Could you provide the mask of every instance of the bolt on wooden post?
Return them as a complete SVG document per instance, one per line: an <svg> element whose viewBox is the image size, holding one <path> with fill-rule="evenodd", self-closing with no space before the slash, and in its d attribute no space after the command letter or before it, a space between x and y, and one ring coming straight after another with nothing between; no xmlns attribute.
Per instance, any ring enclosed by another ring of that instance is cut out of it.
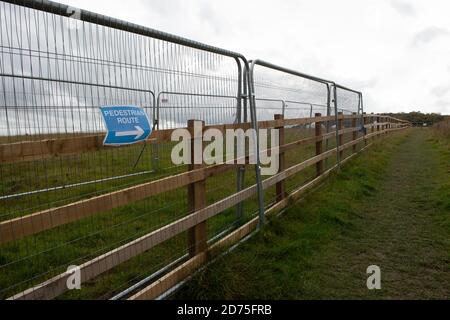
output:
<svg viewBox="0 0 450 320"><path fill-rule="evenodd" d="M340 112L338 113L339 117L338 122L339 140L339 147L342 147L344 143L344 134L340 131L342 131L344 126L343 123L344 122L343 117L343 112ZM344 156L344 150L341 150L339 153L339 157L341 161L343 160Z"/></svg>
<svg viewBox="0 0 450 320"><path fill-rule="evenodd" d="M316 121L315 123L315 127L316 147L316 156L322 155L323 151L323 147L322 126L322 122L320 121ZM321 176L324 172L324 161L322 160L316 164L316 173L317 177ZM323 116L319 113L316 113L315 116L316 118L320 118Z"/></svg>
<svg viewBox="0 0 450 320"><path fill-rule="evenodd" d="M187 241L188 247L188 251L191 258L207 250L207 234L206 221L204 221L191 228L188 232L188 237ZM188 209L191 214L206 207L206 180L202 180L197 182L193 183L188 186ZM200 169L205 166L204 165L202 160L202 164L195 164L195 154L199 152L203 153L203 141L201 144L201 150L195 150L196 146L195 141L199 139L203 140L203 129L205 124L203 121L189 120L188 123L188 128L191 133L191 163L189 166L189 171ZM201 123L201 131L199 132L200 136L196 136L196 133L194 129L196 123Z"/></svg>
<svg viewBox="0 0 450 320"><path fill-rule="evenodd" d="M352 124L351 126L353 129L354 130L352 136L353 141L357 140L358 136L358 132L356 131L357 123L357 118L356 120L357 113L353 113ZM352 146L353 153L355 153L357 152L357 146L356 144Z"/></svg>
<svg viewBox="0 0 450 320"><path fill-rule="evenodd" d="M283 125L275 128L279 131L279 145L280 149L279 158L279 171L280 173L284 171L285 169L285 153L281 151L282 148L285 142L285 132L284 123ZM276 184L276 188L277 202L279 202L286 198L286 194L285 185L285 181L283 180ZM274 120L279 121L284 121L284 116L279 114L278 114L274 116Z"/></svg>

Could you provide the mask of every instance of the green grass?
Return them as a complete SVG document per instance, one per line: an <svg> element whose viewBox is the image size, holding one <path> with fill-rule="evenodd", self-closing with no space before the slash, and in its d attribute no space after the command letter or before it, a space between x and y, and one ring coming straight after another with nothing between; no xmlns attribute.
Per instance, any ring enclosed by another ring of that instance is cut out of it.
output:
<svg viewBox="0 0 450 320"><path fill-rule="evenodd" d="M69 265L78 265L133 240L182 217L187 214L187 188L183 188L166 193L106 212L20 240L0 246L0 298L6 298L65 271ZM152 148L146 148L144 156L135 170L131 169L141 149L137 146L43 160L1 165L1 178L0 189L2 194L12 194L141 171L150 169ZM0 220L5 220L101 194L185 171L186 167L174 167L170 160L171 144L165 144L160 151L160 171L143 176L124 179L52 192L10 200L0 200ZM186 253L186 234L183 234L117 267L83 286L82 290L66 293L60 299L83 299L106 298L136 282ZM207 202L210 204L236 192L236 174L234 170L207 180ZM207 221L209 238L236 224L235 208L231 208ZM299 163L314 155L314 145L301 147L286 154L286 161L289 166ZM312 167L292 177L287 183L287 189L292 190L312 179L315 173ZM257 209L256 197L245 201L243 223L253 217ZM287 143L309 136L313 132L296 128L287 130ZM245 186L254 185L254 169L249 165L245 178ZM264 196L268 207L275 200L275 188L270 188ZM334 159L330 159L328 166L334 165ZM330 148L335 145L331 141Z"/></svg>
<svg viewBox="0 0 450 320"><path fill-rule="evenodd" d="M272 218L269 225L260 233L234 251L199 273L179 292L175 295L174 299L417 299L448 299L450 295L450 239L450 179L448 141L432 135L430 131L418 129L394 135L353 160L317 190L289 209L280 217ZM380 266L382 271L382 291L369 291L366 287L366 268L374 264Z"/></svg>

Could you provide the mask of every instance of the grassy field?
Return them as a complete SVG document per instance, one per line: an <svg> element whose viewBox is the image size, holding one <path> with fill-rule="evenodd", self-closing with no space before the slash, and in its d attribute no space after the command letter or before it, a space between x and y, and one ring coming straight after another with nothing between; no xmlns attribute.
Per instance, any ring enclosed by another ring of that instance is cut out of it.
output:
<svg viewBox="0 0 450 320"><path fill-rule="evenodd" d="M166 193L106 212L30 237L0 246L0 298L5 298L26 289L66 270L69 265L78 265L133 240L182 217L187 214L187 188L182 188L171 192ZM2 195L7 195L102 178L147 170L152 157L152 148L147 148L137 168L130 170L142 148L138 146L44 160L1 165L2 178L0 187ZM186 167L174 167L170 160L171 145L167 144L160 149L160 166L162 170L144 175L49 192L0 201L0 219L5 220L26 215L37 211L142 183L185 171ZM115 268L111 271L84 285L82 290L67 293L60 299L82 299L107 298L133 284L186 253L186 233L181 235ZM236 174L234 170L207 180L207 203L211 204L235 192L236 188ZM235 209L232 208L208 221L208 232L209 238L228 228L236 225ZM286 166L291 166L309 158L314 155L314 145L301 147L286 154ZM315 169L310 168L287 180L287 189L291 191L314 177ZM294 129L287 131L286 143L310 136L313 130ZM258 201L254 198L245 202L245 214L240 223L246 222L256 213ZM249 165L245 178L246 187L254 184L254 169ZM275 187L265 193L266 205L271 204L275 198ZM333 158L328 163L329 168L336 162ZM332 138L329 148L336 146Z"/></svg>
<svg viewBox="0 0 450 320"><path fill-rule="evenodd" d="M433 127L433 133L434 135L439 141L444 142L448 142L450 138L450 117L447 117L447 119L437 124Z"/></svg>
<svg viewBox="0 0 450 320"><path fill-rule="evenodd" d="M412 129L388 138L353 160L315 192L311 193L281 216L273 219L265 229L233 252L198 274L172 298L179 299L420 299L450 299L450 158L450 140L446 132L423 129ZM366 270L369 265L379 265L382 273L382 291L369 291L366 286L367 277Z"/></svg>

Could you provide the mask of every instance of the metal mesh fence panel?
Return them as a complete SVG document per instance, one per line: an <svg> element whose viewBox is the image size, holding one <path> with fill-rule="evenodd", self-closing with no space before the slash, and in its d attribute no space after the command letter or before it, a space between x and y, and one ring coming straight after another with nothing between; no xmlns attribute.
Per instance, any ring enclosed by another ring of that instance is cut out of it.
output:
<svg viewBox="0 0 450 320"><path fill-rule="evenodd" d="M187 166L172 164L171 151L174 145L169 136L160 135L141 144L116 148L106 148L101 144L106 131L99 106L140 106L152 121L154 132L160 132L187 127L188 120L202 120L207 125L240 123L242 116L242 69L239 56L181 39L165 39L166 35L156 32L152 36L143 28L47 1L0 1L0 143L5 156L0 164L0 222L30 229L26 238L11 234L12 241L0 245L0 298L6 298L65 272L70 265L81 265L176 221L190 213L187 186L148 197L138 195L139 200L118 206L116 192L187 172ZM98 264L98 271L115 269L111 272L83 286L82 290L67 293L61 298L86 298L109 297L118 291L137 282L176 259L185 256L189 250L186 232L182 233L148 251L142 246L142 254L127 258L125 263L116 263L114 257ZM207 204L212 204L236 192L239 176L234 169L208 180ZM59 223L67 217L57 215L55 209L81 201L92 200L102 195L105 207L80 206L79 219L69 219L72 223ZM208 240L212 239L236 224L235 208L208 223ZM29 215L48 213L45 221L53 228L24 224ZM47 293L52 297L60 296L60 289ZM135 253L141 249L136 244ZM254 214L254 205L249 216ZM123 259L117 254L117 261Z"/></svg>
<svg viewBox="0 0 450 320"><path fill-rule="evenodd" d="M275 115L282 115L284 119L314 118L317 113L324 117L335 115L335 110L331 104L331 92L329 84L323 81L318 81L282 70L272 65L257 61L254 65L253 74L253 81L258 121L265 120L274 120ZM315 178L315 169L311 167L287 179L285 183L285 190L277 190L276 186L265 191L265 205L270 206L285 196L279 191L289 193ZM284 126L283 145L315 138L315 123L310 123L303 125ZM314 144L308 143L283 153L284 169L291 168L315 156ZM322 123L324 133L332 133L332 122ZM331 150L335 145L333 135L331 139L327 140L325 151ZM332 162L327 160L327 166L332 167Z"/></svg>
<svg viewBox="0 0 450 320"><path fill-rule="evenodd" d="M215 243L249 221L254 229L257 213L262 226L264 209L284 201L287 195L315 180L366 144L364 139L351 143L365 134L362 94L329 81L257 60L250 66L242 55L96 14L44 0L11 0L0 2L0 298L59 299L125 298L191 258L201 256ZM146 141L114 147L108 146L103 139L109 131L99 108L108 106L139 107L151 121L152 133ZM188 158L195 158L195 143L200 139L201 153L216 142L215 136L204 142L208 129L222 134L231 129L240 129L246 137L243 163L236 163L236 151L240 146L234 136L223 138L223 148L210 154L211 158L222 157L220 164L175 163L172 156L178 141L171 136L181 132L189 134ZM249 158L266 153L270 157L279 143L281 150L279 172L262 181L258 164L249 164ZM68 280L74 266L82 271L82 290L70 290ZM263 138L250 130L260 126L259 134L269 127L266 146L257 144ZM191 136L200 124L200 138ZM230 152L233 161L224 165ZM257 145L250 149L252 138Z"/></svg>

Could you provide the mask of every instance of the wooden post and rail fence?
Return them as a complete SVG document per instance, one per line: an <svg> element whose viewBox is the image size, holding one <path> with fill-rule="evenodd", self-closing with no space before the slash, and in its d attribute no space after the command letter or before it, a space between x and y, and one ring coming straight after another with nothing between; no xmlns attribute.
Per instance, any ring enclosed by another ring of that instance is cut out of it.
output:
<svg viewBox="0 0 450 320"><path fill-rule="evenodd" d="M258 190L256 184L247 187L212 204L206 202L206 182L208 178L228 172L233 172L242 165L235 164L211 165L190 164L187 172L144 183L101 195L5 221L0 222L0 245L36 235L61 226L94 216L103 212L181 188L187 187L188 214L182 218L84 263L79 266L83 282L87 282L111 270L115 267L185 232L187 236L189 259L173 270L135 295L130 299L154 299L188 276L223 248L231 245L255 231L258 223L258 217L232 231L223 238L208 247L207 228L207 221L220 213L256 196ZM394 118L375 115L338 115L338 123L335 116L324 117L319 113L312 118L285 119L282 115L275 115L274 120L258 122L260 129L279 129L279 156L280 170L278 174L265 178L262 182L263 189L276 188L276 201L266 213L268 215L281 209L300 196L304 191L318 183L339 166L335 165L325 168L327 158L337 157L343 163L363 149L370 145L369 141L395 131L410 127L409 123ZM66 156L71 154L99 151L105 149L101 142L101 135L18 143L0 145L0 163L11 163ZM66 282L70 275L62 273L25 291L16 294L10 299L52 299L67 291ZM315 179L299 187L293 192L287 195L285 181L310 167L315 167ZM286 153L308 145L315 149L315 156L286 168ZM191 160L194 160L195 139L202 139L203 132L212 128L225 132L229 129L251 129L251 124L238 124L206 126L203 121L201 135L191 139ZM286 133L289 128L315 124L310 137L286 143ZM173 130L154 131L149 140L158 142L169 141ZM324 151L325 141L336 139L336 134L340 145ZM330 123L336 125L337 131L325 133L323 129ZM364 125L366 130L365 136L357 125L358 120ZM194 120L187 123L187 129L194 130ZM344 120L351 121L351 128L344 128ZM344 159L346 150L352 150L352 155Z"/></svg>

